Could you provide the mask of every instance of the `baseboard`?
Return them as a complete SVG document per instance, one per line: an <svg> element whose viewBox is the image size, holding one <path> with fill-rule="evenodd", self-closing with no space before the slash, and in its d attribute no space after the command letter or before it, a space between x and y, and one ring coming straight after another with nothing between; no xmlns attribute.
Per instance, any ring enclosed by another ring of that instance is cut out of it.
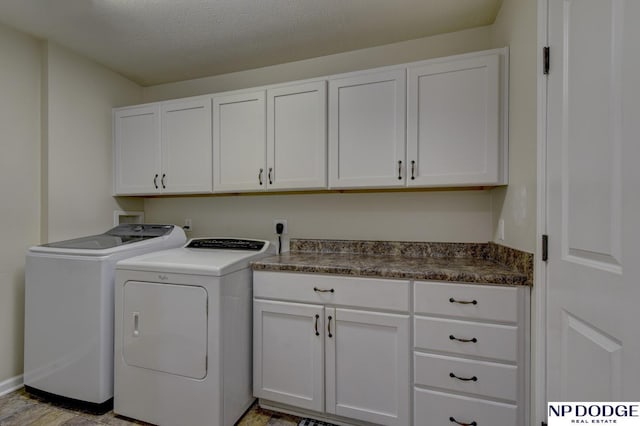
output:
<svg viewBox="0 0 640 426"><path fill-rule="evenodd" d="M12 392L22 387L23 385L23 374L10 378L0 383L0 396L2 396Z"/></svg>

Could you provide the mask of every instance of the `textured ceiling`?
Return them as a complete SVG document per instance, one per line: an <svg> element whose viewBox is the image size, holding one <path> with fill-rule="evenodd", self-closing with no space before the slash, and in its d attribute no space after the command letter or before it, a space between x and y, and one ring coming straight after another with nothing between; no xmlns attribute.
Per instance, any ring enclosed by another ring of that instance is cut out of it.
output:
<svg viewBox="0 0 640 426"><path fill-rule="evenodd" d="M182 80L254 68L369 47L491 24L495 18L502 0L0 0L0 22L40 38L52 40L100 63L143 85L149 85Z"/></svg>

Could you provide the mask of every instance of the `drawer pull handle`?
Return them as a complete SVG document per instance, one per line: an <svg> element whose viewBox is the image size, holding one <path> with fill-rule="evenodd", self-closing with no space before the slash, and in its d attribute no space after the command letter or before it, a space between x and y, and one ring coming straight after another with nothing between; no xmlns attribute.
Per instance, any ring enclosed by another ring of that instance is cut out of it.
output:
<svg viewBox="0 0 640 426"><path fill-rule="evenodd" d="M416 162L417 161L413 160L411 162L411 180L415 180L415 176Z"/></svg>
<svg viewBox="0 0 640 426"><path fill-rule="evenodd" d="M315 287L313 288L315 292L325 293L326 292L334 293L336 291L333 288L329 289L321 289L317 287Z"/></svg>
<svg viewBox="0 0 640 426"><path fill-rule="evenodd" d="M400 159L398 162L398 180L402 180L402 162Z"/></svg>
<svg viewBox="0 0 640 426"><path fill-rule="evenodd" d="M158 180L158 174L155 174L153 181L155 189L158 189L157 178Z"/></svg>
<svg viewBox="0 0 640 426"><path fill-rule="evenodd" d="M474 376L470 378L466 378L460 377L456 375L452 372L451 371L449 375L452 379L453 378L463 381L471 381L475 382L479 380L478 379L476 376Z"/></svg>
<svg viewBox="0 0 640 426"><path fill-rule="evenodd" d="M331 330L331 324L332 316L328 316L328 337L331 338L333 337Z"/></svg>
<svg viewBox="0 0 640 426"><path fill-rule="evenodd" d="M457 421L454 417L450 417L449 419L451 423L452 422L462 426L477 426L477 422L473 421L470 423L464 423Z"/></svg>
<svg viewBox="0 0 640 426"><path fill-rule="evenodd" d="M260 167L258 176L259 184L259 185L263 185L263 182L262 177L264 169Z"/></svg>
<svg viewBox="0 0 640 426"><path fill-rule="evenodd" d="M163 172L161 180L161 184L163 189L166 189L165 181L166 177L166 173L165 175Z"/></svg>
<svg viewBox="0 0 640 426"><path fill-rule="evenodd" d="M471 342L475 343L478 341L477 338L465 339L458 338L452 335L450 335L449 338L450 340L454 340L465 343Z"/></svg>
<svg viewBox="0 0 640 426"><path fill-rule="evenodd" d="M318 324L319 316L317 313L315 316L315 335L317 336L321 335L320 334L318 330Z"/></svg>
<svg viewBox="0 0 640 426"><path fill-rule="evenodd" d="M471 304L476 305L478 304L477 300L467 301L457 300L453 298L450 298L449 301L450 303L467 304Z"/></svg>

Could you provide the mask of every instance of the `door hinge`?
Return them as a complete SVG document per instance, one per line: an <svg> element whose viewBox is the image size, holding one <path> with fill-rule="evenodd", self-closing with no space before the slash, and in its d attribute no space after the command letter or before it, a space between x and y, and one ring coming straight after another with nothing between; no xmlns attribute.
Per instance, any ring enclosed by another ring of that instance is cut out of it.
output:
<svg viewBox="0 0 640 426"><path fill-rule="evenodd" d="M542 261L545 261L545 263L548 259L548 235L544 234L542 236Z"/></svg>
<svg viewBox="0 0 640 426"><path fill-rule="evenodd" d="M545 46L544 48L543 46L543 72L544 76L549 74L550 64L550 48L549 46Z"/></svg>

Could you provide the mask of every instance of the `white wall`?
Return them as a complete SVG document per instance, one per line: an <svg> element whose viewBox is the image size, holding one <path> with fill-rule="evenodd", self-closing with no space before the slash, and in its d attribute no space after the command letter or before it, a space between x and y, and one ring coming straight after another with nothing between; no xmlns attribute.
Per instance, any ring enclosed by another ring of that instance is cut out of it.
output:
<svg viewBox="0 0 640 426"><path fill-rule="evenodd" d="M111 71L60 46L49 42L46 46L46 66L44 71L47 89L46 93L44 142L47 153L46 163L43 168L46 174L44 224L46 229L45 240L52 241L101 232L113 226L113 210L140 210L144 207L141 199L131 198L114 199L111 195L112 191L112 127L111 108L138 103L142 101L142 90L140 86Z"/></svg>
<svg viewBox="0 0 640 426"><path fill-rule="evenodd" d="M192 218L193 228L192 236L239 236L269 239L275 238L273 220L277 218L287 219L289 237L300 238L368 239L379 240L477 242L489 242L491 235L491 213L490 198L485 191L436 192L349 193L231 196L168 198L153 198L145 200L145 212L147 220L154 222L183 224L186 218Z"/></svg>
<svg viewBox="0 0 640 426"><path fill-rule="evenodd" d="M484 242L492 239L491 194L487 191L437 191L433 192L314 194L157 198L145 199L145 213L147 221L183 224L185 217L193 220L193 236L237 235L250 237L273 238L273 218L287 218L290 237L431 241L461 241ZM168 99L283 82L467 52L490 48L491 27L480 28L355 51L246 71L144 88L145 101Z"/></svg>
<svg viewBox="0 0 640 426"><path fill-rule="evenodd" d="M486 49L490 48L491 27L486 26L473 29L412 40L348 52L249 70L167 84L145 87L143 93L145 101L155 101L245 88L310 78L414 61Z"/></svg>
<svg viewBox="0 0 640 426"><path fill-rule="evenodd" d="M24 274L24 253L28 247L39 243L40 221L40 91L41 45L37 40L0 25L0 137L2 153L0 157L0 250L0 383L21 373L23 362Z"/></svg>
<svg viewBox="0 0 640 426"><path fill-rule="evenodd" d="M526 0L504 0L502 7L492 28L492 42L494 47L510 45L509 154L509 185L505 188L500 188L492 190L493 229L497 230L498 220L503 217L505 223L505 241L500 241L495 231L493 241L518 249L530 252L536 252L536 232L537 116L537 41L537 2Z"/></svg>

